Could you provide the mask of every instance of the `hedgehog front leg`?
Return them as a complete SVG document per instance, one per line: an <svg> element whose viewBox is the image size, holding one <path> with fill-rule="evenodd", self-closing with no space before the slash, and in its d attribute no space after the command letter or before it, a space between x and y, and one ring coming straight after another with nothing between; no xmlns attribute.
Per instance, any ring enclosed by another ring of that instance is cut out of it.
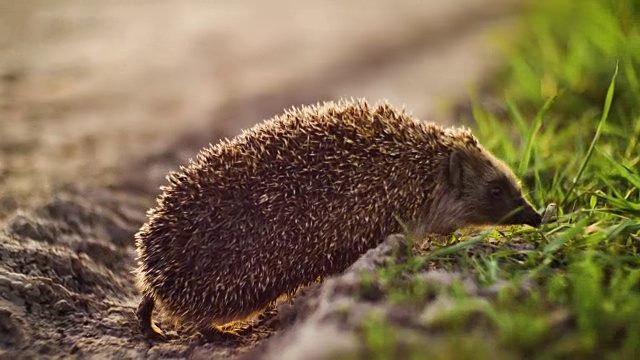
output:
<svg viewBox="0 0 640 360"><path fill-rule="evenodd" d="M197 330L202 337L203 341L208 342L215 342L225 340L235 341L241 338L242 336L239 332L232 330L228 330L221 326L214 325L209 327L202 328Z"/></svg>
<svg viewBox="0 0 640 360"><path fill-rule="evenodd" d="M136 316L139 322L141 329L145 335L153 339L160 340L167 340L167 337L161 329L157 326L155 324L152 319L153 310L155 305L155 302L152 296L148 295L144 295L141 300L136 312Z"/></svg>

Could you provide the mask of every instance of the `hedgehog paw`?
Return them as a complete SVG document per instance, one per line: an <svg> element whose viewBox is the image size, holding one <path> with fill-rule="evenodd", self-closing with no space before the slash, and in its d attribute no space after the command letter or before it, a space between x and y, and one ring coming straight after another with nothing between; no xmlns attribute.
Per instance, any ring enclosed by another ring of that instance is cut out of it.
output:
<svg viewBox="0 0 640 360"><path fill-rule="evenodd" d="M154 306L154 300L150 295L145 295L141 300L136 313L136 317L138 318L141 329L145 336L151 339L155 340L164 341L169 340L167 336L155 323L152 319L152 315Z"/></svg>
<svg viewBox="0 0 640 360"><path fill-rule="evenodd" d="M154 322L151 322L150 326L146 327L143 327L143 331L144 333L149 339L157 341L168 341L170 338L167 334L162 331Z"/></svg>
<svg viewBox="0 0 640 360"><path fill-rule="evenodd" d="M235 340L241 338L242 336L237 329L226 329L223 327L217 326L199 330L199 332L202 336L205 341L209 342L225 340Z"/></svg>

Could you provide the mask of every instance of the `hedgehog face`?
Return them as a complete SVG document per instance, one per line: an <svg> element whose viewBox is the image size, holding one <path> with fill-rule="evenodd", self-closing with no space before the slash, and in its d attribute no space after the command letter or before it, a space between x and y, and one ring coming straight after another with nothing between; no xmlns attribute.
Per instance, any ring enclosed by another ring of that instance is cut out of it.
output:
<svg viewBox="0 0 640 360"><path fill-rule="evenodd" d="M501 161L495 158L485 150L481 148L475 148L473 152L461 151L453 153L450 158L449 172L459 200L467 210L464 217L467 225L507 225L526 224L535 227L539 226L541 222L541 217L524 197L519 182L511 170Z"/></svg>
<svg viewBox="0 0 640 360"><path fill-rule="evenodd" d="M501 224L505 225L526 224L536 227L540 225L541 217L524 198L519 188L513 186L513 180L506 177L499 177L486 183L478 190L480 196L474 200L477 202L477 209L481 210L477 214L476 222L482 224Z"/></svg>

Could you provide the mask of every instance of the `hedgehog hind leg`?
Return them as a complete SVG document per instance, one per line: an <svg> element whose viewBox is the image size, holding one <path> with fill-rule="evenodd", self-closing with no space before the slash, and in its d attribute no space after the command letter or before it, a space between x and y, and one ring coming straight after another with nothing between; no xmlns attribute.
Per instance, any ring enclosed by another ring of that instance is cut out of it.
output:
<svg viewBox="0 0 640 360"><path fill-rule="evenodd" d="M155 301L152 296L147 294L143 296L140 302L136 312L136 316L139 322L142 332L147 336L155 340L167 340L167 336L165 334L154 322L152 318Z"/></svg>

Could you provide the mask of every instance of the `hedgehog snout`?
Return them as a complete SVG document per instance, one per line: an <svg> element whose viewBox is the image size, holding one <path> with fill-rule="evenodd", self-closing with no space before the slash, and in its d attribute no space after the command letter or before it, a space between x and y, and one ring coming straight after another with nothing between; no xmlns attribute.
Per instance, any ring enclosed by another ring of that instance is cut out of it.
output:
<svg viewBox="0 0 640 360"><path fill-rule="evenodd" d="M523 224L525 224L529 225L533 227L537 227L541 226L542 216L535 211L532 207L528 206L521 211L521 219Z"/></svg>
<svg viewBox="0 0 640 360"><path fill-rule="evenodd" d="M524 224L529 225L533 227L539 227L541 224L542 216L536 212L534 208L523 199L520 199L518 205L520 209L513 217L512 221L509 221L513 224Z"/></svg>

